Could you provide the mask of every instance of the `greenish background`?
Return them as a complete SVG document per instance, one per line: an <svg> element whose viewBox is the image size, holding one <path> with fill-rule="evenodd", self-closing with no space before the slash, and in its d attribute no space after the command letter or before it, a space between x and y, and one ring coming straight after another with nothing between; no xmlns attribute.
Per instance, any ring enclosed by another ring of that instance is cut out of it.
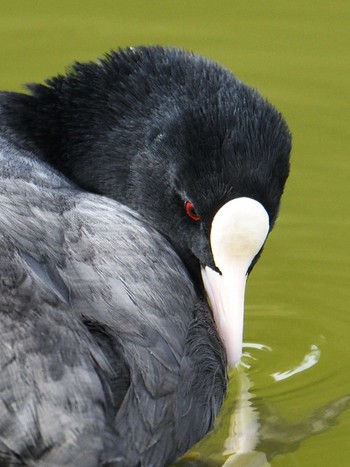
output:
<svg viewBox="0 0 350 467"><path fill-rule="evenodd" d="M179 46L213 58L232 70L238 77L255 87L283 112L292 130L294 142L291 174L284 197L281 215L264 253L249 282L246 313L245 341L257 345L247 348L244 360L251 387L249 394L242 386L245 377L237 373L232 375L228 399L214 433L196 447L183 463L187 465L219 465L226 459L222 454L232 413L244 415L239 400L250 399L245 405L252 408L256 422L248 439L260 438L249 457L232 457L226 465L257 466L267 465L266 458L272 466L330 466L345 467L350 465L350 411L347 407L350 390L350 292L349 202L350 48L350 2L346 0L291 1L283 0L249 1L245 0L203 1L190 0L106 1L0 0L0 56L1 62L0 89L20 90L22 83L40 81L63 70L74 60L93 60L111 49L128 45L155 44Z"/></svg>

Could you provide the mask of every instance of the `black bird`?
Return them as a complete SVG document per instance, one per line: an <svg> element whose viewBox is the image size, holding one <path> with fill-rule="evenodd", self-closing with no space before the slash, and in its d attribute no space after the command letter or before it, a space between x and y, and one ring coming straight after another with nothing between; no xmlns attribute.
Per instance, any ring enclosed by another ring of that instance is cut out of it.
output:
<svg viewBox="0 0 350 467"><path fill-rule="evenodd" d="M225 394L227 376L226 367L239 361L242 346L243 298L246 277L260 254L264 242L277 217L281 197L289 171L291 136L281 115L257 93L213 61L176 49L156 47L139 47L111 53L97 63L74 64L67 74L29 87L30 94L0 93L0 333L0 465L165 466L182 454L211 428Z"/></svg>

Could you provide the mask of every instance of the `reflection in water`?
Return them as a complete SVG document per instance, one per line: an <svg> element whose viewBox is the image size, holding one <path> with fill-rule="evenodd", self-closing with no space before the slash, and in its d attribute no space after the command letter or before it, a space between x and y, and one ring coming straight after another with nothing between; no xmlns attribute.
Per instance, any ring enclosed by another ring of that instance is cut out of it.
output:
<svg viewBox="0 0 350 467"><path fill-rule="evenodd" d="M294 424L287 424L276 412L272 404L262 399L254 399L254 394L250 393L252 385L245 371L238 371L237 376L239 389L234 411L231 418L229 435L225 442L223 455L231 454L223 466L265 467L270 465L269 463L276 455L296 450L302 441L312 436L323 432L336 423L336 417L348 407L350 400L350 394L335 400L313 412L309 417ZM310 354L305 357L302 364L295 369L281 374L285 378L293 375L308 368L317 362L314 357L319 356L319 351L316 346L312 346ZM259 404L259 411L255 408Z"/></svg>
<svg viewBox="0 0 350 467"><path fill-rule="evenodd" d="M251 401L253 394L249 392L252 385L248 377L244 371L240 371L238 379L238 394L234 412L231 417L229 435L224 444L224 455L234 454L242 454L253 451L258 443L259 437L258 431L259 429L258 414Z"/></svg>
<svg viewBox="0 0 350 467"><path fill-rule="evenodd" d="M250 391L252 385L244 369L237 371L238 390L235 407L231 417L230 424L229 435L225 441L223 454L229 456L223 465L224 467L233 466L237 467L240 466L258 467L269 466L265 454L261 452L257 452L255 449L259 441L260 435L259 430L260 426L259 421L259 415L253 404L252 400L254 395Z"/></svg>
<svg viewBox="0 0 350 467"><path fill-rule="evenodd" d="M260 410L260 415L264 422L259 432L260 440L258 447L264 452L269 460L273 459L276 455L294 451L298 449L302 441L312 436L324 432L337 423L337 418L342 412L348 408L350 401L350 393L315 410L309 417L294 424L286 424L284 420L279 417L273 412L273 408L265 405L264 410Z"/></svg>
<svg viewBox="0 0 350 467"><path fill-rule="evenodd" d="M275 456L297 450L303 440L328 430L332 426L336 424L337 418L350 405L350 394L340 397L317 409L306 418L295 423L288 423L279 415L275 407L268 399L255 397L252 391L253 385L248 376L249 365L245 365L248 369L241 366L235 371L232 383L236 388L234 399L229 402L230 416L225 409L219 420L218 427L206 439L205 444L199 443L197 452L196 448L175 465L198 467L202 466L247 467L268 467ZM320 351L316 345L312 345L310 351L298 366L282 373L277 372L270 375L277 381L292 377L296 374L306 370L317 363L320 357ZM205 446L211 446L211 453L205 451ZM259 348L257 345L248 344L249 347ZM221 439L225 439L223 448L222 443ZM217 454L212 454L215 449ZM265 347L264 350L271 350Z"/></svg>

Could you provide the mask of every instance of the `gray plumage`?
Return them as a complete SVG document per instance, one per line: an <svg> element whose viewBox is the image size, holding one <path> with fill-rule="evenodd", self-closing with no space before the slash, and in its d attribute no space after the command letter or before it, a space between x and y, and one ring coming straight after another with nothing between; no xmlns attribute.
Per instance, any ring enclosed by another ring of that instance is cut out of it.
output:
<svg viewBox="0 0 350 467"><path fill-rule="evenodd" d="M207 366L211 386L225 386L221 355L207 347L209 327L213 342L218 341L208 309L200 304L184 266L167 242L132 210L112 200L84 192L26 151L17 149L1 137L0 168L0 336L0 453L1 465L72 465L76 466L119 465L163 465L183 452L210 428L224 393L195 391L204 383L196 378L199 363ZM187 358L193 347L197 350L195 358ZM156 448L164 439L168 441L162 450Z"/></svg>

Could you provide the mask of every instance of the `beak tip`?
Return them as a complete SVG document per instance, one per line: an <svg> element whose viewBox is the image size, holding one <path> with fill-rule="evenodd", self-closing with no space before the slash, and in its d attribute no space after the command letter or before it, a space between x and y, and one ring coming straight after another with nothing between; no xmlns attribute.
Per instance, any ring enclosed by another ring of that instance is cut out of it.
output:
<svg viewBox="0 0 350 467"><path fill-rule="evenodd" d="M231 353L231 356L227 349L226 348L227 360L227 364L229 369L232 370L236 368L239 364L241 360L242 352L237 353L237 350L235 353Z"/></svg>

